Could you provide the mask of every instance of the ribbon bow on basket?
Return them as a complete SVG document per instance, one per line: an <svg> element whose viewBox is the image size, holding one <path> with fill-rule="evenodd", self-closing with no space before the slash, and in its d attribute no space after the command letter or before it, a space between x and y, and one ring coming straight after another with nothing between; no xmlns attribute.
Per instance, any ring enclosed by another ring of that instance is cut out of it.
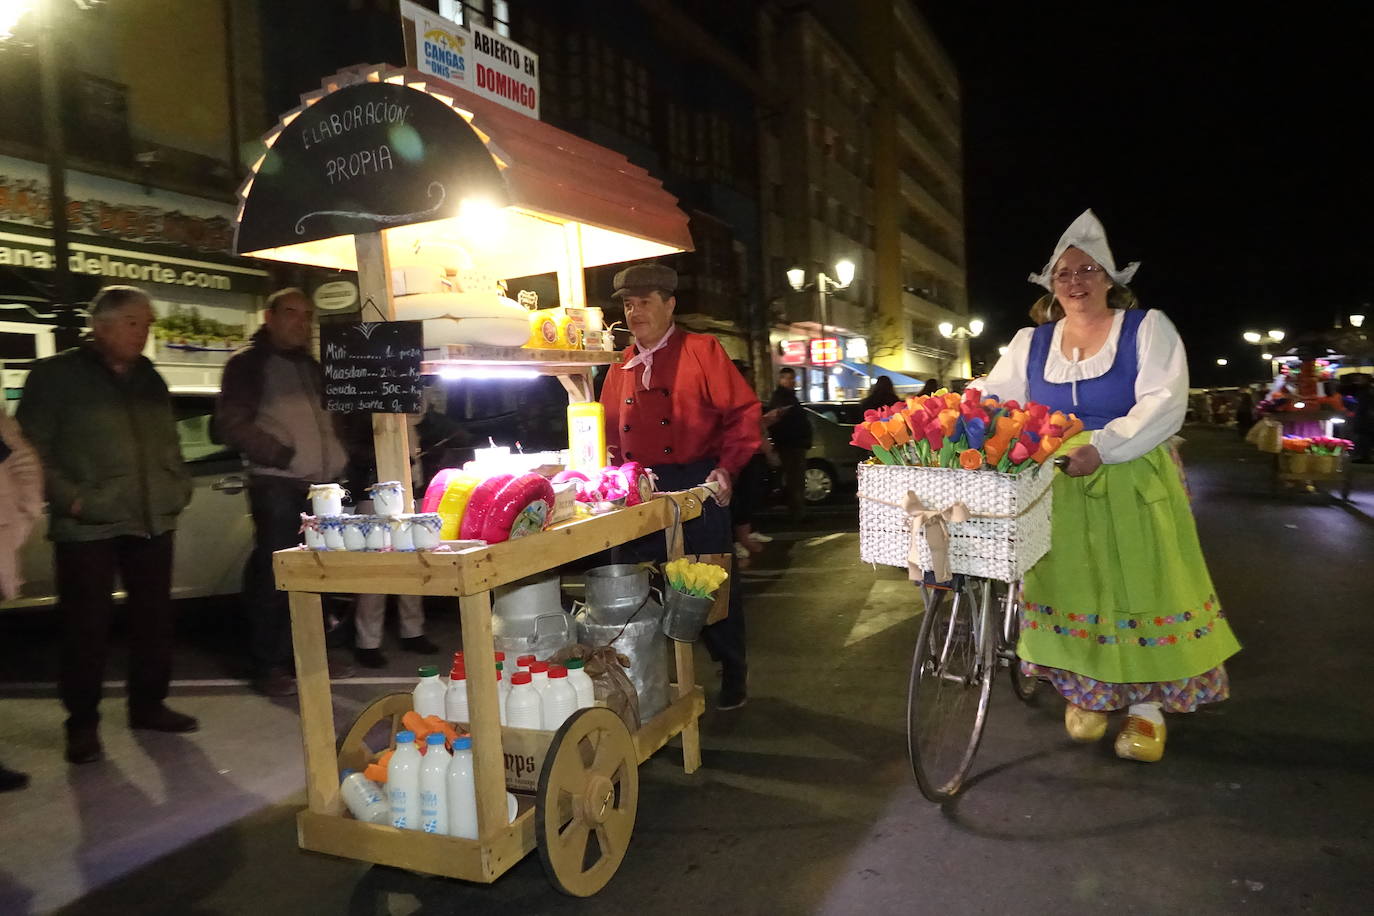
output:
<svg viewBox="0 0 1374 916"><path fill-rule="evenodd" d="M910 581L921 581L925 577L919 554L919 535L923 530L931 555L932 570L937 581L946 583L951 577L948 552L949 540L948 523L963 523L972 517L967 507L962 501L957 501L942 510L927 508L914 491L908 491L901 507L911 520L908 559L908 572Z"/></svg>

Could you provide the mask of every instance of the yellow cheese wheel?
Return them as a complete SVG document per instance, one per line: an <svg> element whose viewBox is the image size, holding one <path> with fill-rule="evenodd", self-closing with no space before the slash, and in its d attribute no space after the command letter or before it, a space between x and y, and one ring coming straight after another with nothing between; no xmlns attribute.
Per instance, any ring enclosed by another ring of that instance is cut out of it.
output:
<svg viewBox="0 0 1374 916"><path fill-rule="evenodd" d="M439 502L437 511L442 520L440 536L441 540L452 540L457 539L462 519L472 494L483 479L479 475L464 473L450 479Z"/></svg>

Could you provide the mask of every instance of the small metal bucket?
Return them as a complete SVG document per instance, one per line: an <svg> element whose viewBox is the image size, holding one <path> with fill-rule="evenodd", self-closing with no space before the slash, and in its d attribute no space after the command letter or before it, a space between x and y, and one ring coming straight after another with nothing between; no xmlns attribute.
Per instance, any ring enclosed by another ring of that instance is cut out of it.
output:
<svg viewBox="0 0 1374 916"><path fill-rule="evenodd" d="M699 637L715 601L715 596L701 597L690 595L669 586L664 591L664 605L665 611L662 621L663 632L671 639L681 642L693 642Z"/></svg>

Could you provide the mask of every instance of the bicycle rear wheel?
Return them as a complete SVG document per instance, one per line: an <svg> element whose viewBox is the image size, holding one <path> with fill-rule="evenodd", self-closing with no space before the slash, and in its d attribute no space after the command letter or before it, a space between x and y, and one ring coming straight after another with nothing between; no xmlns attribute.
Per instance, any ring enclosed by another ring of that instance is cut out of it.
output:
<svg viewBox="0 0 1374 916"><path fill-rule="evenodd" d="M913 772L922 794L931 801L943 801L958 793L981 741L996 664L990 583L985 580L966 580L958 577L952 589L925 588L926 608L917 640L908 691L908 751Z"/></svg>

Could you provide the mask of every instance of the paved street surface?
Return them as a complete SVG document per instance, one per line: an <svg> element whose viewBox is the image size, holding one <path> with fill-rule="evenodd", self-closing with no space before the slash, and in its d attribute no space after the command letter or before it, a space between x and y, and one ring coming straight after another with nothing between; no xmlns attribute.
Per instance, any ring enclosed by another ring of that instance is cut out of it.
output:
<svg viewBox="0 0 1374 916"><path fill-rule="evenodd" d="M1368 671L1374 636L1374 473L1362 466L1349 507L1304 493L1270 497L1267 463L1230 433L1189 429L1185 448L1202 536L1219 592L1245 649L1230 665L1234 700L1191 717L1173 717L1166 760L1154 767L1117 760L1109 745L1074 746L1062 732L1062 703L1048 695L1026 708L999 682L973 779L960 799L941 807L921 798L907 768L904 735L906 677L921 605L900 571L859 564L853 499L818 512L798 531L773 518L763 524L777 539L746 574L752 666L748 707L704 719L704 768L689 778L671 745L643 767L638 818L626 862L610 886L591 902L553 892L535 854L489 888L299 852L295 846L293 815L305 803L294 702L271 702L245 691L232 650L240 636L231 608L201 608L188 616L176 705L202 718L203 731L189 737L128 733L119 699L106 702L106 762L74 769L61 761L61 711L50 687L56 642L46 615L0 616L0 760L34 774L29 790L0 796L0 912L238 914L675 913L1369 913L1374 893L1374 741ZM387 683L337 683L337 719L346 724ZM457 646L453 617L436 606L430 614L432 632L449 649ZM393 679L412 671L417 658L391 651ZM702 682L714 699L712 667L701 652Z"/></svg>

